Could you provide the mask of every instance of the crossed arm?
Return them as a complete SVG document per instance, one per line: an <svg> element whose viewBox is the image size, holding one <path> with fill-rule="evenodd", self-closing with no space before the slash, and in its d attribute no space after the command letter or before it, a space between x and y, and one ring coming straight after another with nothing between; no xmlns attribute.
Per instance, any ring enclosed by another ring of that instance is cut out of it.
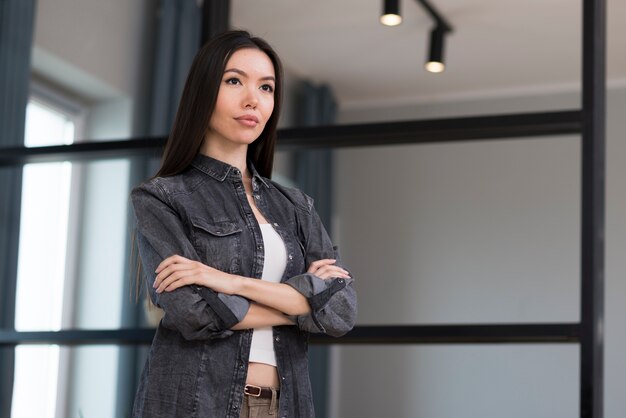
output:
<svg viewBox="0 0 626 418"><path fill-rule="evenodd" d="M233 326L232 330L238 330L268 326L293 325L294 323L290 316L302 315L310 312L311 308L305 296L289 285L281 283L275 283L226 273L199 262L178 255L174 255L163 260L155 271L157 275L153 285L157 293L170 292L182 286L194 285L203 286L224 294L241 296L251 300L250 307L244 319ZM337 277L350 278L348 271L336 265L336 259L321 259L311 263L307 271L324 280Z"/></svg>

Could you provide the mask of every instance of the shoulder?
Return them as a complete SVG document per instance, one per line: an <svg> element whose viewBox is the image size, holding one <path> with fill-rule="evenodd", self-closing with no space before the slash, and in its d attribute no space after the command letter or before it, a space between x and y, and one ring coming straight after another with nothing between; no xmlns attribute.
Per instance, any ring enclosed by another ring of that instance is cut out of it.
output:
<svg viewBox="0 0 626 418"><path fill-rule="evenodd" d="M132 199L134 200L142 196L149 195L164 196L165 192L163 188L160 184L161 177L153 177L137 185L132 189L130 194Z"/></svg>
<svg viewBox="0 0 626 418"><path fill-rule="evenodd" d="M167 200L171 190L177 190L177 185L181 183L179 178L180 174L175 176L161 177L153 177L141 183L133 188L131 192L131 198L134 199L144 196L151 196Z"/></svg>
<svg viewBox="0 0 626 418"><path fill-rule="evenodd" d="M177 195L192 194L196 189L204 180L203 176L198 175L197 170L191 167L181 173L172 176L160 177L154 177L143 182L131 190L131 199L141 196L150 195L161 199L167 201Z"/></svg>
<svg viewBox="0 0 626 418"><path fill-rule="evenodd" d="M159 177L154 177L139 184L132 189L130 195L130 200L136 216L140 217L144 214L155 210L158 208L171 207L170 199L164 188L162 186Z"/></svg>
<svg viewBox="0 0 626 418"><path fill-rule="evenodd" d="M314 202L313 198L308 195L297 188L285 186L272 180L264 178L266 181L271 184L272 187L276 189L281 193L289 200L299 209L304 211L310 213L313 208Z"/></svg>

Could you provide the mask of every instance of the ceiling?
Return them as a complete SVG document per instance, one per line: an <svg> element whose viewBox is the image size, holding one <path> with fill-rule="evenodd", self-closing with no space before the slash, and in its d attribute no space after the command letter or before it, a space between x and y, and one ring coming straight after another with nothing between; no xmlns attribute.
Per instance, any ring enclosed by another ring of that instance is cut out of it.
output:
<svg viewBox="0 0 626 418"><path fill-rule="evenodd" d="M454 26L454 32L447 37L445 50L446 72L439 74L428 73L423 68L432 21L416 0L401 0L402 25L387 28L378 22L383 0L231 0L231 22L233 27L246 29L270 42L279 53L288 71L316 82L331 85L342 108L351 108L502 95L520 95L547 92L576 91L580 85L581 69L582 4L579 0L431 0L431 4ZM626 1L608 0L608 85L626 86Z"/></svg>

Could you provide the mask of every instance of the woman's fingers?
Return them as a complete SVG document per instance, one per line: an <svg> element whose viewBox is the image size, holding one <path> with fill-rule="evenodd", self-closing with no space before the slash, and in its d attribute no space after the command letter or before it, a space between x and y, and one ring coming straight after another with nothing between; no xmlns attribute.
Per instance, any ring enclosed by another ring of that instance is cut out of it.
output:
<svg viewBox="0 0 626 418"><path fill-rule="evenodd" d="M153 283L153 288L159 288L164 280L169 277L175 272L185 270L189 270L199 268L203 266L201 263L176 255L169 257L162 261L156 271L158 273Z"/></svg>
<svg viewBox="0 0 626 418"><path fill-rule="evenodd" d="M321 259L315 261L311 263L307 271L309 273L314 273L320 268L327 265L331 265L335 263L337 259Z"/></svg>
<svg viewBox="0 0 626 418"><path fill-rule="evenodd" d="M173 264L167 266L162 270L160 272L155 278L153 285L153 287L157 288L165 278L169 277L172 274L177 271L186 270L196 268L195 263L191 262L187 263Z"/></svg>
<svg viewBox="0 0 626 418"><path fill-rule="evenodd" d="M314 274L319 277L323 279L328 279L337 277L342 278L351 278L348 271L340 267L336 266L324 266L316 271Z"/></svg>
<svg viewBox="0 0 626 418"><path fill-rule="evenodd" d="M155 271L155 273L159 273L165 268L170 265L175 264L185 263L189 262L193 262L193 261L179 255L173 255L163 260L157 267Z"/></svg>
<svg viewBox="0 0 626 418"><path fill-rule="evenodd" d="M178 270L173 272L162 280L156 289L156 293L160 293L164 291L171 291L176 289L182 286L195 283L197 276L200 272L197 268L190 268L188 269Z"/></svg>
<svg viewBox="0 0 626 418"><path fill-rule="evenodd" d="M327 279L335 277L347 278L351 278L348 271L340 267L335 265L337 259L320 259L322 260L317 260L311 263L307 272L315 275L323 279Z"/></svg>
<svg viewBox="0 0 626 418"><path fill-rule="evenodd" d="M350 273L346 270L338 266L332 265L325 265L310 273L315 275L323 279L327 279L336 277L347 278L351 278Z"/></svg>
<svg viewBox="0 0 626 418"><path fill-rule="evenodd" d="M224 273L211 267L205 265L200 262L188 259L182 256L174 255L163 260L156 269L157 275L155 278L153 285L157 293L169 292L183 286L195 284L212 288L217 291L221 291L226 293L231 290L229 284L232 288L232 283L224 282L223 277Z"/></svg>

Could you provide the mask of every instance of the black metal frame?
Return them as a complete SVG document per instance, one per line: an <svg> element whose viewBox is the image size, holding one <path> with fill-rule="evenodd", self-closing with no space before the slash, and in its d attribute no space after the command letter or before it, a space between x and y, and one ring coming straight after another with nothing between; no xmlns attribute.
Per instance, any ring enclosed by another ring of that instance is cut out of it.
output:
<svg viewBox="0 0 626 418"><path fill-rule="evenodd" d="M279 131L279 139L277 149L286 151L310 148L326 148L447 142L455 141L500 140L527 137L562 135L580 133L582 128L582 112L575 110L567 111L456 118L349 125L343 125L284 129ZM72 160L72 161L99 160L149 154L159 156L165 143L165 137L153 137L101 142L84 142L71 145L65 145L30 148L19 147L3 148L0 157L0 166Z"/></svg>
<svg viewBox="0 0 626 418"><path fill-rule="evenodd" d="M606 0L583 0L583 51L582 114L583 118L582 141L582 170L581 281L581 319L580 388L580 416L599 418L603 416L603 404L604 290L605 172L605 160L606 42Z"/></svg>
<svg viewBox="0 0 626 418"><path fill-rule="evenodd" d="M435 8L428 0L416 0L427 12L435 22L437 28L441 28L445 32L449 32L453 31L453 27L451 25Z"/></svg>
<svg viewBox="0 0 626 418"><path fill-rule="evenodd" d="M312 342L320 344L362 344L489 343L580 343L580 418L601 418L603 414L603 345L604 277L605 149L605 98L606 0L583 0L583 49L582 110L555 112L356 125L281 130L278 149L290 150L303 148L365 146L453 141L490 140L511 138L548 136L579 133L582 137L581 250L581 302L580 323L567 323L452 325L358 326L341 339L313 335ZM17 165L33 162L117 158L149 153L159 154L165 138L144 138L131 140L75 144L66 146L3 149L0 155L0 166ZM58 344L67 345L100 344L149 344L153 338L154 329L86 330L69 330L54 332L20 332L0 329L0 346L13 346L19 344Z"/></svg>
<svg viewBox="0 0 626 418"><path fill-rule="evenodd" d="M430 343L434 344L503 343L573 343L581 340L581 328L578 323L521 324L463 325L419 325L391 326L387 325L367 326L358 326L345 336L339 339L319 334L311 335L311 342L315 344L426 344ZM0 332L0 345L35 344L87 345L92 344L150 344L154 335L154 328L142 328L139 329L91 330L34 331L28 332L6 331Z"/></svg>

